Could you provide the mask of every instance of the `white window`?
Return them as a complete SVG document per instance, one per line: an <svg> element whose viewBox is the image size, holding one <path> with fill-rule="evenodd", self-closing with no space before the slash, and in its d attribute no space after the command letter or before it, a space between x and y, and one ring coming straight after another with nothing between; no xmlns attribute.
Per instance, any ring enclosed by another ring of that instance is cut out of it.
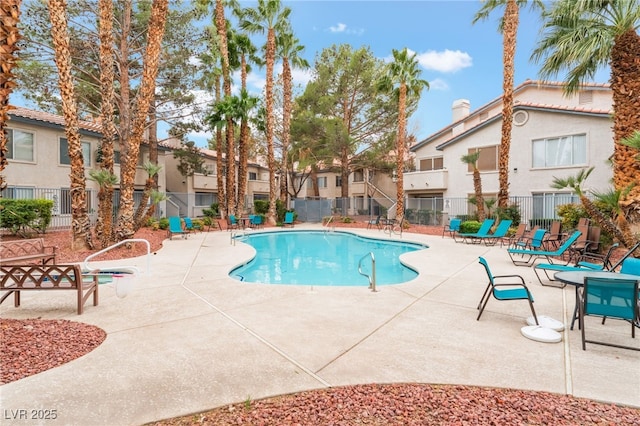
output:
<svg viewBox="0 0 640 426"><path fill-rule="evenodd" d="M253 181L257 180L257 173L255 172L249 172L248 175L248 180Z"/></svg>
<svg viewBox="0 0 640 426"><path fill-rule="evenodd" d="M317 179L318 187L321 188L327 188L327 177L318 177Z"/></svg>
<svg viewBox="0 0 640 426"><path fill-rule="evenodd" d="M68 150L68 140L65 138L60 138L59 150L60 160L60 164L68 165L72 164L71 163ZM84 167L91 167L92 164L91 159L91 144L88 142L82 141L82 154L84 162Z"/></svg>
<svg viewBox="0 0 640 426"><path fill-rule="evenodd" d="M544 168L581 165L586 165L586 135L582 134L555 138L542 139L533 141L532 148L533 168Z"/></svg>
<svg viewBox="0 0 640 426"><path fill-rule="evenodd" d="M575 195L571 193L560 192L560 193L532 193L533 203L533 218L539 218L556 219L558 218L557 211L557 206L565 204L579 203L579 198Z"/></svg>
<svg viewBox="0 0 640 426"><path fill-rule="evenodd" d="M364 174L363 170L357 170L353 172L353 182L364 182Z"/></svg>
<svg viewBox="0 0 640 426"><path fill-rule="evenodd" d="M8 139L7 144L7 158L10 159L22 161L27 161L34 162L34 137L33 133L26 132L14 129L8 129L7 134Z"/></svg>

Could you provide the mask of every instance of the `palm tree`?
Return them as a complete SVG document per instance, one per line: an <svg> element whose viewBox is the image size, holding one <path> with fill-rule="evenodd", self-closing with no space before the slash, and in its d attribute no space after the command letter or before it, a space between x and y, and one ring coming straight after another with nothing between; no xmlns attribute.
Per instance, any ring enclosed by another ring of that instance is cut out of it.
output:
<svg viewBox="0 0 640 426"><path fill-rule="evenodd" d="M239 67L241 75L241 87L239 104L241 116L240 129L240 135L238 143L238 169L237 208L240 212L244 211L247 180L247 173L249 146L250 142L249 121L249 111L255 107L258 98L248 96L247 85L247 73L252 70L250 63L261 63L260 58L256 56L257 49L253 44L247 35L236 31L229 30L228 33L230 65L235 69ZM233 10L235 15L241 20L243 11L236 4Z"/></svg>
<svg viewBox="0 0 640 426"><path fill-rule="evenodd" d="M83 157L79 131L77 109L73 79L69 37L67 25L66 10L66 0L48 0L53 44L56 64L58 69L59 86L65 123L65 132L67 139L71 170L70 175L70 185L72 220L72 250L85 250L93 248L89 217L87 211L86 182Z"/></svg>
<svg viewBox="0 0 640 426"><path fill-rule="evenodd" d="M267 35L266 46L266 73L265 102L266 106L265 123L267 146L267 158L269 170L269 210L267 216L267 222L273 226L276 222L276 184L275 179L276 169L274 147L274 131L273 118L274 90L273 73L276 54L276 34L289 27L288 17L292 11L287 7L283 8L280 0L258 0L257 8L248 8L244 10L243 17L240 24L242 28L250 33L259 33Z"/></svg>
<svg viewBox="0 0 640 426"><path fill-rule="evenodd" d="M624 194L620 191L615 189L611 189L603 192L591 191L596 201L605 206L606 211L610 211L613 215L613 219L623 236L623 243L626 247L631 248L628 244L634 241L634 237L629 223L626 218L623 210L620 205L620 200Z"/></svg>
<svg viewBox="0 0 640 426"><path fill-rule="evenodd" d="M0 172L3 171L7 164L6 151L7 140L6 138L5 127L8 120L9 98L15 84L12 70L17 60L16 54L20 37L18 25L20 16L20 8L21 0L7 0L0 3L0 22L2 22L2 27L0 27ZM6 187L6 183L2 174L0 174L0 192Z"/></svg>
<svg viewBox="0 0 640 426"><path fill-rule="evenodd" d="M500 7L505 6L505 11L499 27L503 36L503 102L502 117L501 140L498 163L499 179L498 208L504 208L508 207L509 191L508 175L513 113L514 71L514 63L516 48L517 31L519 23L519 8L526 4L527 0L486 0L474 17L472 23L487 19L491 12ZM529 1L532 6L544 10L544 6L541 0Z"/></svg>
<svg viewBox="0 0 640 426"><path fill-rule="evenodd" d="M98 213L97 222L95 226L96 237L100 243L102 248L108 247L113 241L112 234L113 212L113 205L112 200L113 186L118 184L118 177L112 172L104 168L89 171L89 179L97 182L99 187L98 196Z"/></svg>
<svg viewBox="0 0 640 426"><path fill-rule="evenodd" d="M204 120L213 128L220 129L225 128L225 134L234 133L229 127L234 127L237 119L241 116L240 112L239 99L235 96L225 96L222 100L212 105L212 112ZM235 155L231 156L230 152L233 153L233 149L227 146L226 159L227 178L226 181L226 198L227 214L236 214L236 200L235 177L231 182L229 178L229 169L235 169ZM221 156L220 151L216 155ZM235 141L231 141L232 146ZM231 176L235 176L234 172ZM227 138L227 145L229 143Z"/></svg>
<svg viewBox="0 0 640 426"><path fill-rule="evenodd" d="M477 208L478 220L482 222L485 218L484 201L482 193L482 189L481 176L478 168L477 167L477 162L480 155L480 151L476 151L462 156L461 161L466 164L473 166L473 180L475 196L475 203Z"/></svg>
<svg viewBox="0 0 640 426"><path fill-rule="evenodd" d="M410 55L408 49L405 48L400 51L393 49L392 52L394 59L388 66L386 75L378 82L378 89L385 91L394 91L398 100L398 124L396 148L396 171L397 175L396 188L397 192L396 215L396 220L402 222L404 215L404 200L403 179L407 114L406 113L407 97L419 98L423 88L429 88L428 82L419 78L421 72L418 67L419 65L415 53Z"/></svg>
<svg viewBox="0 0 640 426"><path fill-rule="evenodd" d="M249 147L249 128L250 112L257 106L259 99L248 94L247 90L243 88L238 98L237 113L240 119L240 134L239 155L238 178L238 211L241 212L245 210L244 199L246 194L247 178L248 153Z"/></svg>
<svg viewBox="0 0 640 426"><path fill-rule="evenodd" d="M220 102L221 98L221 80L222 72L218 62L219 53L217 43L209 43L210 51L200 56L200 59L207 65L205 73L205 86L213 92L214 103ZM219 211L224 215L227 210L223 174L224 167L223 164L223 143L222 126L215 126L215 148L210 141L210 149L215 149L216 153L216 176L217 198L219 206ZM209 37L215 40L215 36L212 32L211 28L207 29Z"/></svg>
<svg viewBox="0 0 640 426"><path fill-rule="evenodd" d="M143 166L148 176L145 182L145 185L141 199L134 215L134 230L137 230L144 225L144 219L148 210L147 205L155 185L155 180L154 178L162 168L161 166L150 162L146 162Z"/></svg>
<svg viewBox="0 0 640 426"><path fill-rule="evenodd" d="M309 62L300 56L305 47L299 44L299 39L295 38L291 32L284 32L278 35L278 56L283 60L283 120L282 143L282 163L281 167L282 171L280 181L280 197L281 201L286 202L288 193L287 186L288 165L290 138L290 128L292 109L292 78L291 67L303 69L309 67Z"/></svg>
<svg viewBox="0 0 640 426"><path fill-rule="evenodd" d="M101 110L102 138L100 146L101 159L100 166L103 171L103 178L100 182L98 198L99 202L98 217L95 227L96 236L101 243L102 248L109 246L113 241L113 186L107 183L113 181L114 171L114 141L117 130L114 121L115 88L113 83L115 79L115 61L113 28L114 8L112 0L99 0L99 31L100 45L99 49L100 63Z"/></svg>
<svg viewBox="0 0 640 426"><path fill-rule="evenodd" d="M614 114L613 119L614 149L613 158L613 181L615 189L623 191L636 182L640 173L640 162L636 161L637 151L621 142L640 129L640 115L638 111L638 94L640 90L640 70L637 65L640 52L640 37L637 33L640 23L640 0L609 1L579 0L562 0L555 3L545 17L544 33L531 58L542 63L541 74L545 79L566 71L566 93L571 94L577 92L585 79L592 78L600 67L609 65ZM637 220L640 216L640 185L636 185L620 202L621 206Z"/></svg>
<svg viewBox="0 0 640 426"><path fill-rule="evenodd" d="M574 176L570 176L566 178L553 178L552 188L559 189L569 188L573 190L579 198L588 215L598 223L602 229L617 239L627 247L632 247L635 243L630 232L626 235L614 224L612 220L604 215L584 193L582 186L584 182L593 171L594 167L587 169L583 169Z"/></svg>
<svg viewBox="0 0 640 426"><path fill-rule="evenodd" d="M168 10L168 0L153 0L148 27L147 41L140 87L137 95L137 103L132 123L130 140L124 140L127 145L125 149L126 153L121 164L121 192L118 222L118 228L115 233L118 241L131 238L135 232L134 227L134 204L133 195L137 161L151 103L154 99L155 86L159 63L161 50Z"/></svg>

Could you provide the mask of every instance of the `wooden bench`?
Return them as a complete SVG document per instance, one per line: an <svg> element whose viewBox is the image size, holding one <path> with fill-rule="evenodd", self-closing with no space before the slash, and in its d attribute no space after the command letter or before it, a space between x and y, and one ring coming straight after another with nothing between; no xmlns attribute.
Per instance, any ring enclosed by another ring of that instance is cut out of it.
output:
<svg viewBox="0 0 640 426"><path fill-rule="evenodd" d="M36 290L71 290L76 292L78 315L82 314L84 305L88 298L93 295L93 305L98 306L98 275L83 276L79 265L13 265L1 264L0 269L0 291L7 292L0 299L0 304L13 292L15 308L20 306L20 292Z"/></svg>
<svg viewBox="0 0 640 426"><path fill-rule="evenodd" d="M30 263L38 263L42 264L55 263L57 246L45 246L44 238L35 238L33 239L26 239L6 241L0 242L0 262L5 263L17 264Z"/></svg>

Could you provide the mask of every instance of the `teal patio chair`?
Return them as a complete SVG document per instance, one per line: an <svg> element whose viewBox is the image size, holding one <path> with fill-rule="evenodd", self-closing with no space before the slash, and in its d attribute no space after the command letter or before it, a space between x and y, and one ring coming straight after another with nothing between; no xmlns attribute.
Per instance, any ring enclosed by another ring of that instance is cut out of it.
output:
<svg viewBox="0 0 640 426"><path fill-rule="evenodd" d="M611 269L613 265L611 261L612 254L616 251L619 246L619 243L613 243L610 247L606 254L591 253L587 253L578 258L576 265L582 267L594 270L599 270L606 271Z"/></svg>
<svg viewBox="0 0 640 426"><path fill-rule="evenodd" d="M494 223L494 219L485 219L476 233L458 233L457 236L462 238L462 242L466 242L467 238L471 240L471 242L477 242L478 238L484 237L488 236L491 229ZM453 238L457 241L455 233Z"/></svg>
<svg viewBox="0 0 640 426"><path fill-rule="evenodd" d="M581 235L581 231L576 231L569 237L568 237L558 249L553 251L529 249L516 249L508 248L507 252L515 266L533 266L536 260L543 258L547 259L547 265L552 265L548 268L553 269L554 266L563 266L553 263L553 258L561 258L570 248ZM546 268L540 265L536 265L536 268ZM521 256L520 260L515 258L516 255ZM566 262L564 266L568 266Z"/></svg>
<svg viewBox="0 0 640 426"><path fill-rule="evenodd" d="M262 216L260 215L250 215L250 226L254 228L259 228L263 225L262 220Z"/></svg>
<svg viewBox="0 0 640 426"><path fill-rule="evenodd" d="M536 228L533 232L530 237L523 237L515 243L513 248L518 249L541 250L543 247L545 237L547 233L546 229L542 228Z"/></svg>
<svg viewBox="0 0 640 426"><path fill-rule="evenodd" d="M557 281L549 275L549 272L576 271L586 271L590 270L595 271L608 271L611 266L610 257L617 247L617 242L610 247L608 252L604 257L592 258L585 255L579 259L580 261L574 265L565 264L543 263L539 263L534 266L534 271L541 285L548 285L563 288L565 285L544 284L538 271L543 271L548 281L555 282ZM590 260L595 260L598 262L593 262Z"/></svg>
<svg viewBox="0 0 640 426"><path fill-rule="evenodd" d="M228 215L226 219L227 223L227 230L238 229L239 227L239 223L235 215L231 214L229 215Z"/></svg>
<svg viewBox="0 0 640 426"><path fill-rule="evenodd" d="M203 231L202 230L200 225L193 224L195 223L188 217L184 217L186 218L183 218L185 226L185 229L190 232L201 231Z"/></svg>
<svg viewBox="0 0 640 426"><path fill-rule="evenodd" d="M632 338L635 338L635 328L638 326L636 322L640 315L638 297L639 291L638 280L632 280L613 278L599 278L586 276L584 286L579 291L579 325L581 329L582 349L586 351L586 343L590 343L640 351L640 347L625 346L613 343L586 339L584 316L598 316L604 318L613 318L625 320L631 322Z"/></svg>
<svg viewBox="0 0 640 426"><path fill-rule="evenodd" d="M186 238L188 235L190 233L183 228L181 217L173 216L169 218L169 224L168 233L170 241L174 235L179 235L183 237L181 238Z"/></svg>
<svg viewBox="0 0 640 426"><path fill-rule="evenodd" d="M455 234L460 232L460 228L462 221L461 219L457 218L451 218L448 225L443 227L443 232L442 236L444 239L445 233L449 233L449 235L453 238Z"/></svg>
<svg viewBox="0 0 640 426"><path fill-rule="evenodd" d="M503 219L505 220L500 221L497 227L493 233L487 236L481 236L477 237L479 241L484 242L484 244L488 246L491 245L495 245L498 241L502 241L502 239L506 236L508 231L512 224L512 220L508 219Z"/></svg>
<svg viewBox="0 0 640 426"><path fill-rule="evenodd" d="M283 223L283 226L289 226L293 227L294 225L294 213L292 212L286 212L285 215Z"/></svg>
<svg viewBox="0 0 640 426"><path fill-rule="evenodd" d="M482 257L479 257L479 262L485 269L489 282L481 299L478 305L479 313L476 320L479 320L487 303L491 296L500 301L513 300L527 300L534 318L536 325L539 325L533 304L533 297L526 285L522 276L518 275L493 275L486 260ZM495 283L497 279L501 281L508 278L510 282Z"/></svg>

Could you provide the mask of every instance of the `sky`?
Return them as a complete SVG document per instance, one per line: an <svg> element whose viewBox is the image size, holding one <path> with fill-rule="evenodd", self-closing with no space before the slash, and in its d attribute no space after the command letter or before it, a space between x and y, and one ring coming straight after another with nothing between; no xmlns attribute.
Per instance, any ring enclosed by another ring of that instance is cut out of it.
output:
<svg viewBox="0 0 640 426"><path fill-rule="evenodd" d="M305 48L302 55L313 67L314 59L322 50L335 44L349 44L355 49L367 45L377 58L388 60L392 57L392 49L401 50L406 47L417 55L423 79L429 82L430 88L423 91L418 110L409 118L408 131L416 135L418 142L452 123L451 106L456 99L468 99L472 111L498 98L502 92L502 36L498 31L498 23L504 9L496 10L485 20L472 24L473 17L483 3L479 0L415 0L411 1L367 0L340 1L336 0L294 0L282 2L292 10L290 18L294 34ZM542 22L538 12L521 8L517 42L514 83L516 87L528 79L539 79L539 66L529 60L537 41ZM259 95L264 86L264 69L258 69L249 79L249 91ZM294 70L294 84L304 85L311 77L310 71ZM608 70L603 70L596 75L595 82L604 83L608 81ZM240 1L243 7L255 6L255 2ZM191 135L200 145L201 137ZM256 38L255 43L260 45L264 41ZM563 80L561 75L556 80ZM277 66L276 72L282 68Z"/></svg>
<svg viewBox="0 0 640 426"><path fill-rule="evenodd" d="M486 20L472 24L473 17L483 3L479 0L424 0L402 1L380 0L293 0L282 2L292 10L290 18L294 34L305 48L302 55L313 66L315 57L324 49L335 44L349 44L355 49L367 45L377 58L389 60L392 56L392 49L401 50L406 47L417 55L422 73L421 78L429 82L430 88L423 91L418 110L410 117L407 130L421 140L452 123L451 106L456 99L468 99L473 111L501 96L502 90L502 38L497 26L504 9L495 10ZM539 65L530 62L531 54L538 40L541 23L538 12L534 12L521 8L518 32L514 83L516 87L528 79L539 79ZM261 95L265 82L263 67L248 77L248 89L252 94ZM310 71L294 70L294 84L306 85L311 75ZM193 134L188 137L202 147L206 144L207 134ZM603 70L596 75L594 82L605 83L609 80L608 70ZM254 7L255 1L240 1L242 7ZM255 45L261 46L265 38L254 38ZM161 127L159 131L161 138L165 129ZM282 66L276 66L277 73ZM563 80L561 75L556 80Z"/></svg>

